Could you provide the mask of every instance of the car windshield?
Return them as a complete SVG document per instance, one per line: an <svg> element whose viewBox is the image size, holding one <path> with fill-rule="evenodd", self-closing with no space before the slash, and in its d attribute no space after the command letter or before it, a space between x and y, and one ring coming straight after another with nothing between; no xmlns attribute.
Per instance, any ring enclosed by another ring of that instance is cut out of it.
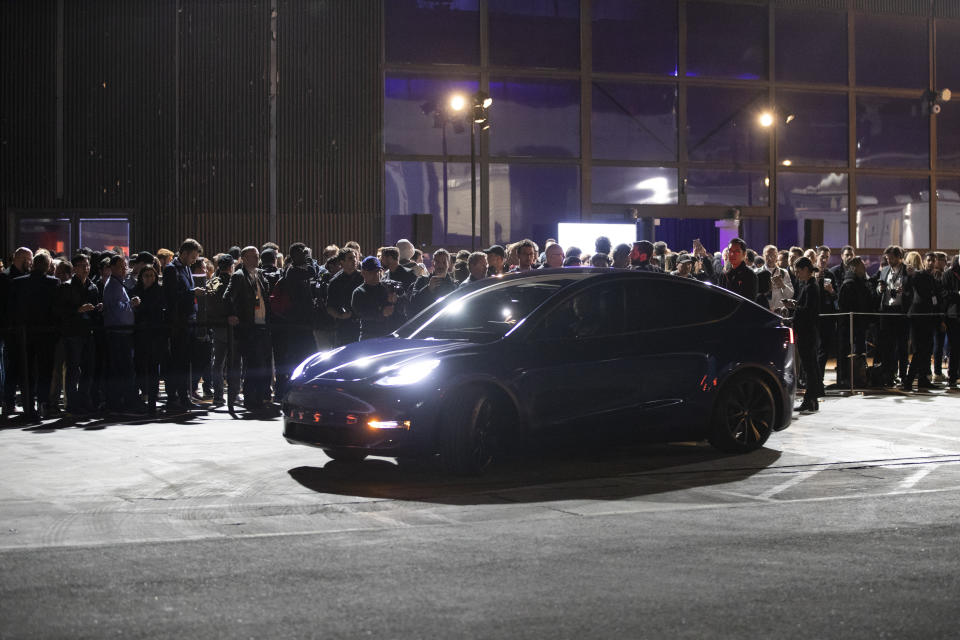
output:
<svg viewBox="0 0 960 640"><path fill-rule="evenodd" d="M573 282L571 278L553 278L548 280L530 279L521 279L493 285L462 296L452 296L447 300L439 301L395 332L400 338L435 339L460 339L479 342L488 342L502 337L554 293Z"/></svg>

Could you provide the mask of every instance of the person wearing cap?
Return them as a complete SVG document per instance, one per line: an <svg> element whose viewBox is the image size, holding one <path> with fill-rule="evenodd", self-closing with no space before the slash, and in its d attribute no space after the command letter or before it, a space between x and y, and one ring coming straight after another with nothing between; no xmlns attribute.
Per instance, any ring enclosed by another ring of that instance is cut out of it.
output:
<svg viewBox="0 0 960 640"><path fill-rule="evenodd" d="M367 256L361 263L361 275L364 281L352 292L351 306L360 323L360 341L387 335L396 327L399 316L397 309L398 296L396 291L386 286L381 280L382 264L375 256Z"/></svg>
<svg viewBox="0 0 960 640"><path fill-rule="evenodd" d="M681 253L677 259L677 269L669 273L671 274L680 277L695 279L693 273L694 259L689 253Z"/></svg>
<svg viewBox="0 0 960 640"><path fill-rule="evenodd" d="M503 275L505 272L504 266L506 257L506 252L503 246L495 244L482 251L486 254L487 268L487 276Z"/></svg>
<svg viewBox="0 0 960 640"><path fill-rule="evenodd" d="M424 309L437 300L454 291L457 286L449 272L450 262L449 252L442 248L435 251L433 255L432 266L433 270L430 275L418 278L413 289L411 315Z"/></svg>
<svg viewBox="0 0 960 640"><path fill-rule="evenodd" d="M404 238L397 241L395 245L398 251L398 260L399 264L409 269L413 269L416 262L414 258L415 252L416 250L413 244L407 239Z"/></svg>
<svg viewBox="0 0 960 640"><path fill-rule="evenodd" d="M746 244L742 239L738 238L731 239L727 248L727 268L716 277L716 284L755 302L758 296L758 277L751 267L745 260L746 252Z"/></svg>
<svg viewBox="0 0 960 640"><path fill-rule="evenodd" d="M340 269L330 280L327 286L326 305L327 312L335 321L334 330L336 347L360 340L360 320L354 316L351 304L353 291L364 282L363 277L358 270L357 253L351 248L344 247L338 254Z"/></svg>
<svg viewBox="0 0 960 640"><path fill-rule="evenodd" d="M820 288L814 274L819 270L808 257L801 257L794 265L799 284L799 292L795 299L789 299L784 301L786 307L793 310L793 327L795 334L797 358L805 384L804 398L800 406L795 409L803 413L816 412L819 407L818 400L823 394L823 381L817 358L819 335L819 318L821 298Z"/></svg>

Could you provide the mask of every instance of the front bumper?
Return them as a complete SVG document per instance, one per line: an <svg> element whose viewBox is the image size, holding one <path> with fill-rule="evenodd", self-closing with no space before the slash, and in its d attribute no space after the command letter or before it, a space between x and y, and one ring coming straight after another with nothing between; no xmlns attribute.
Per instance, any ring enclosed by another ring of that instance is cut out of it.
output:
<svg viewBox="0 0 960 640"><path fill-rule="evenodd" d="M432 416L428 404L423 398L423 388L416 393L405 390L375 388L368 384L342 382L331 384L322 381L293 386L282 403L284 438L290 443L324 448L355 449L367 451L371 454L397 455L421 448L432 425Z"/></svg>

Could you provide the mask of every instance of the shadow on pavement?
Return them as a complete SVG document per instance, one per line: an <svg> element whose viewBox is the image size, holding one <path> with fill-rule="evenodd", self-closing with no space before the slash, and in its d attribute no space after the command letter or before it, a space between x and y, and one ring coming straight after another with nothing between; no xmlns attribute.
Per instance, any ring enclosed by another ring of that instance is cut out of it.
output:
<svg viewBox="0 0 960 640"><path fill-rule="evenodd" d="M560 449L499 463L481 477L458 477L444 473L435 459L400 459L396 462L380 458L371 458L359 463L329 461L323 467L301 466L287 471L293 479L306 488L319 493L461 505L478 504L529 503L574 499L597 500L624 499L694 487L730 483L744 479L770 466L780 458L780 451L764 448L747 455L733 456L721 453L703 443L638 445L613 451Z"/></svg>

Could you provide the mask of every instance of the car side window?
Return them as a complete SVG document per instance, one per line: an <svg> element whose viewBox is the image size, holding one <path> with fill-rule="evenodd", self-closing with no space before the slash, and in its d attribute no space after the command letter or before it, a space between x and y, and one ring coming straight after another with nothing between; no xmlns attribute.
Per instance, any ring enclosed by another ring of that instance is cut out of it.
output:
<svg viewBox="0 0 960 640"><path fill-rule="evenodd" d="M591 287L569 298L550 311L531 335L534 340L588 339L620 334L624 333L624 289L621 283L608 283Z"/></svg>
<svg viewBox="0 0 960 640"><path fill-rule="evenodd" d="M628 332L646 331L682 327L718 321L732 313L739 303L736 299L710 287L687 282L680 278L667 279L663 278L647 278L629 283L626 288L626 323Z"/></svg>

